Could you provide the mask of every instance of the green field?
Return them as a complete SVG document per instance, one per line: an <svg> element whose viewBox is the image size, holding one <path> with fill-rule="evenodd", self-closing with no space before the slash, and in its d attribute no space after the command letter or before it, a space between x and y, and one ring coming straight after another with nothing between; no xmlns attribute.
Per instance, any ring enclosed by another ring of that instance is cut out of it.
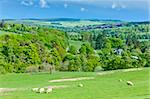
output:
<svg viewBox="0 0 150 99"><path fill-rule="evenodd" d="M32 20L13 20L9 21L6 22L10 23L15 23L26 24L30 25L28 24L33 25L45 25L50 26L52 24L49 22L42 21Z"/></svg>
<svg viewBox="0 0 150 99"><path fill-rule="evenodd" d="M0 29L0 35L7 34L9 34L13 32L9 32L1 31Z"/></svg>
<svg viewBox="0 0 150 99"><path fill-rule="evenodd" d="M114 73L111 74L99 75L95 72L57 72L53 74L44 73L30 74L10 74L0 75L0 88L20 88L25 90L10 92L4 93L0 93L0 99L142 99L146 99L150 98L150 90L149 86L150 78L149 80L150 75L149 74L150 68L145 68L143 69L138 71L134 71L122 72L118 71ZM31 91L31 88L36 87L40 87L49 86L52 85L67 85L70 87L58 89L54 89L52 93L47 94L43 93L35 93ZM79 77L84 77L86 76L95 77L95 79L90 80L86 80L70 82L69 81L65 82L50 83L49 80L56 79L64 78ZM126 83L127 80L130 80L136 85L132 86L128 86ZM80 83L81 83L85 86L81 87L78 87L79 82ZM122 79L122 82L119 81L119 79Z"/></svg>
<svg viewBox="0 0 150 99"><path fill-rule="evenodd" d="M77 21L73 22L67 21L65 22L61 21L60 24L61 22L62 26L67 27L71 27L80 26L93 25L97 25L104 24L104 22L90 21L79 21L75 22Z"/></svg>
<svg viewBox="0 0 150 99"><path fill-rule="evenodd" d="M70 46L74 46L76 49L80 49L81 45L85 42L79 41L69 40Z"/></svg>
<svg viewBox="0 0 150 99"><path fill-rule="evenodd" d="M11 23L19 23L23 24L38 25L42 25L51 26L55 26L55 25L51 23L59 23L62 25L58 25L64 27L69 27L82 26L93 25L97 25L104 24L104 22L92 21L85 20L84 22L84 20L78 21L57 21L53 22L47 21L43 21L39 20L41 21L37 20L10 20L6 22Z"/></svg>

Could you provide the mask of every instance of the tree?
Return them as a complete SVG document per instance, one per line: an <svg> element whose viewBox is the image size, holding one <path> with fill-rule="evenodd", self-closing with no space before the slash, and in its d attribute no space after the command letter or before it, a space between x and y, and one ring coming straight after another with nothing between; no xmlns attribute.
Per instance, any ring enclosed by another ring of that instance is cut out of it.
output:
<svg viewBox="0 0 150 99"><path fill-rule="evenodd" d="M60 68L60 66L61 58L58 52L55 48L53 48L50 53L51 56L50 57L52 61L53 62L51 64L56 67L54 68L57 70L61 69Z"/></svg>
<svg viewBox="0 0 150 99"><path fill-rule="evenodd" d="M119 38L110 38L112 48L122 48L123 44L123 40L122 40Z"/></svg>
<svg viewBox="0 0 150 99"><path fill-rule="evenodd" d="M96 49L102 49L103 48L106 41L106 34L102 33L104 34L100 34L97 36L96 43L96 47L95 45Z"/></svg>
<svg viewBox="0 0 150 99"><path fill-rule="evenodd" d="M77 50L73 45L71 46L70 47L68 52L75 55L77 54Z"/></svg>
<svg viewBox="0 0 150 99"><path fill-rule="evenodd" d="M144 57L146 61L145 67L150 67L150 49L147 49L145 53L144 52Z"/></svg>
<svg viewBox="0 0 150 99"><path fill-rule="evenodd" d="M81 45L81 49L80 47L79 51L81 54L86 54L86 46L85 45Z"/></svg>
<svg viewBox="0 0 150 99"><path fill-rule="evenodd" d="M0 27L3 28L5 23L5 20L2 20L0 24Z"/></svg>
<svg viewBox="0 0 150 99"><path fill-rule="evenodd" d="M92 55L88 56L88 57L86 65L86 69L85 67L84 71L92 71L93 72L94 71L96 67L100 65L100 61L99 57L98 57L94 55Z"/></svg>
<svg viewBox="0 0 150 99"><path fill-rule="evenodd" d="M90 41L91 39L91 34L87 32L83 32L82 35L82 41L87 42L85 41Z"/></svg>
<svg viewBox="0 0 150 99"><path fill-rule="evenodd" d="M121 56L119 56L113 55L113 57L109 57L109 58L106 65L102 67L105 69L103 70L110 70L123 69L122 66L123 59L122 61Z"/></svg>

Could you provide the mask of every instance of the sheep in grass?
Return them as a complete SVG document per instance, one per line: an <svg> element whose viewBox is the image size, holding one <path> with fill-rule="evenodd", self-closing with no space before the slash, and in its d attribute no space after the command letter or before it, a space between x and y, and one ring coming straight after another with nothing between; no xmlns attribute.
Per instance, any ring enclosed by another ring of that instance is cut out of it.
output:
<svg viewBox="0 0 150 99"><path fill-rule="evenodd" d="M127 85L133 86L134 85L133 82L129 81L125 82L127 83Z"/></svg>
<svg viewBox="0 0 150 99"><path fill-rule="evenodd" d="M83 84L79 83L81 84L78 84L78 87L83 87Z"/></svg>
<svg viewBox="0 0 150 99"><path fill-rule="evenodd" d="M33 93L34 92L38 92L39 88L32 88Z"/></svg>
<svg viewBox="0 0 150 99"><path fill-rule="evenodd" d="M48 93L52 92L52 88L47 88L45 92Z"/></svg>
<svg viewBox="0 0 150 99"><path fill-rule="evenodd" d="M122 82L122 79L119 79L119 82Z"/></svg>
<svg viewBox="0 0 150 99"><path fill-rule="evenodd" d="M40 93L44 93L45 91L45 89L43 88L39 88L38 92Z"/></svg>

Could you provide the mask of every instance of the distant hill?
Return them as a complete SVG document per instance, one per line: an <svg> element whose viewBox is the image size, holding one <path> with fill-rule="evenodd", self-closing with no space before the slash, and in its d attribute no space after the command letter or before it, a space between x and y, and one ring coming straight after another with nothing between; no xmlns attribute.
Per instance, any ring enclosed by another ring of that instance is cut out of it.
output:
<svg viewBox="0 0 150 99"><path fill-rule="evenodd" d="M22 20L28 20L41 21L51 21L49 22L56 21L96 21L109 22L123 22L121 20L117 20L105 19L106 20L102 19L82 19L68 18L51 18L45 19L31 18L24 18L22 19L4 19L5 21L9 21Z"/></svg>
<svg viewBox="0 0 150 99"><path fill-rule="evenodd" d="M32 18L24 18L20 19L0 19L0 20L11 21L19 21L23 20L26 21L24 20L37 21L42 21L49 22L53 22L58 21L56 22L62 21L67 22L65 21L69 22L67 21L73 22L82 21L86 21L101 22L128 22L132 24L141 24L139 23L143 24L146 23L150 23L150 21L144 21L138 22L134 21L136 22L132 21L133 22L129 21L118 20L112 19L91 19L93 18L89 19L85 19L73 18L48 18L44 19Z"/></svg>

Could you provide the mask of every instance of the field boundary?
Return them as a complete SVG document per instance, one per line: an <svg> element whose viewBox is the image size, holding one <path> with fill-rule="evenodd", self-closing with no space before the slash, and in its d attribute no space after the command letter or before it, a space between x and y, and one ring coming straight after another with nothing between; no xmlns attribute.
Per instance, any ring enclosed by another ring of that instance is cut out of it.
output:
<svg viewBox="0 0 150 99"><path fill-rule="evenodd" d="M98 72L97 75L103 75L110 74L118 72L124 72L137 71L143 70L143 68L133 68L131 69L126 69L118 70L106 71Z"/></svg>

